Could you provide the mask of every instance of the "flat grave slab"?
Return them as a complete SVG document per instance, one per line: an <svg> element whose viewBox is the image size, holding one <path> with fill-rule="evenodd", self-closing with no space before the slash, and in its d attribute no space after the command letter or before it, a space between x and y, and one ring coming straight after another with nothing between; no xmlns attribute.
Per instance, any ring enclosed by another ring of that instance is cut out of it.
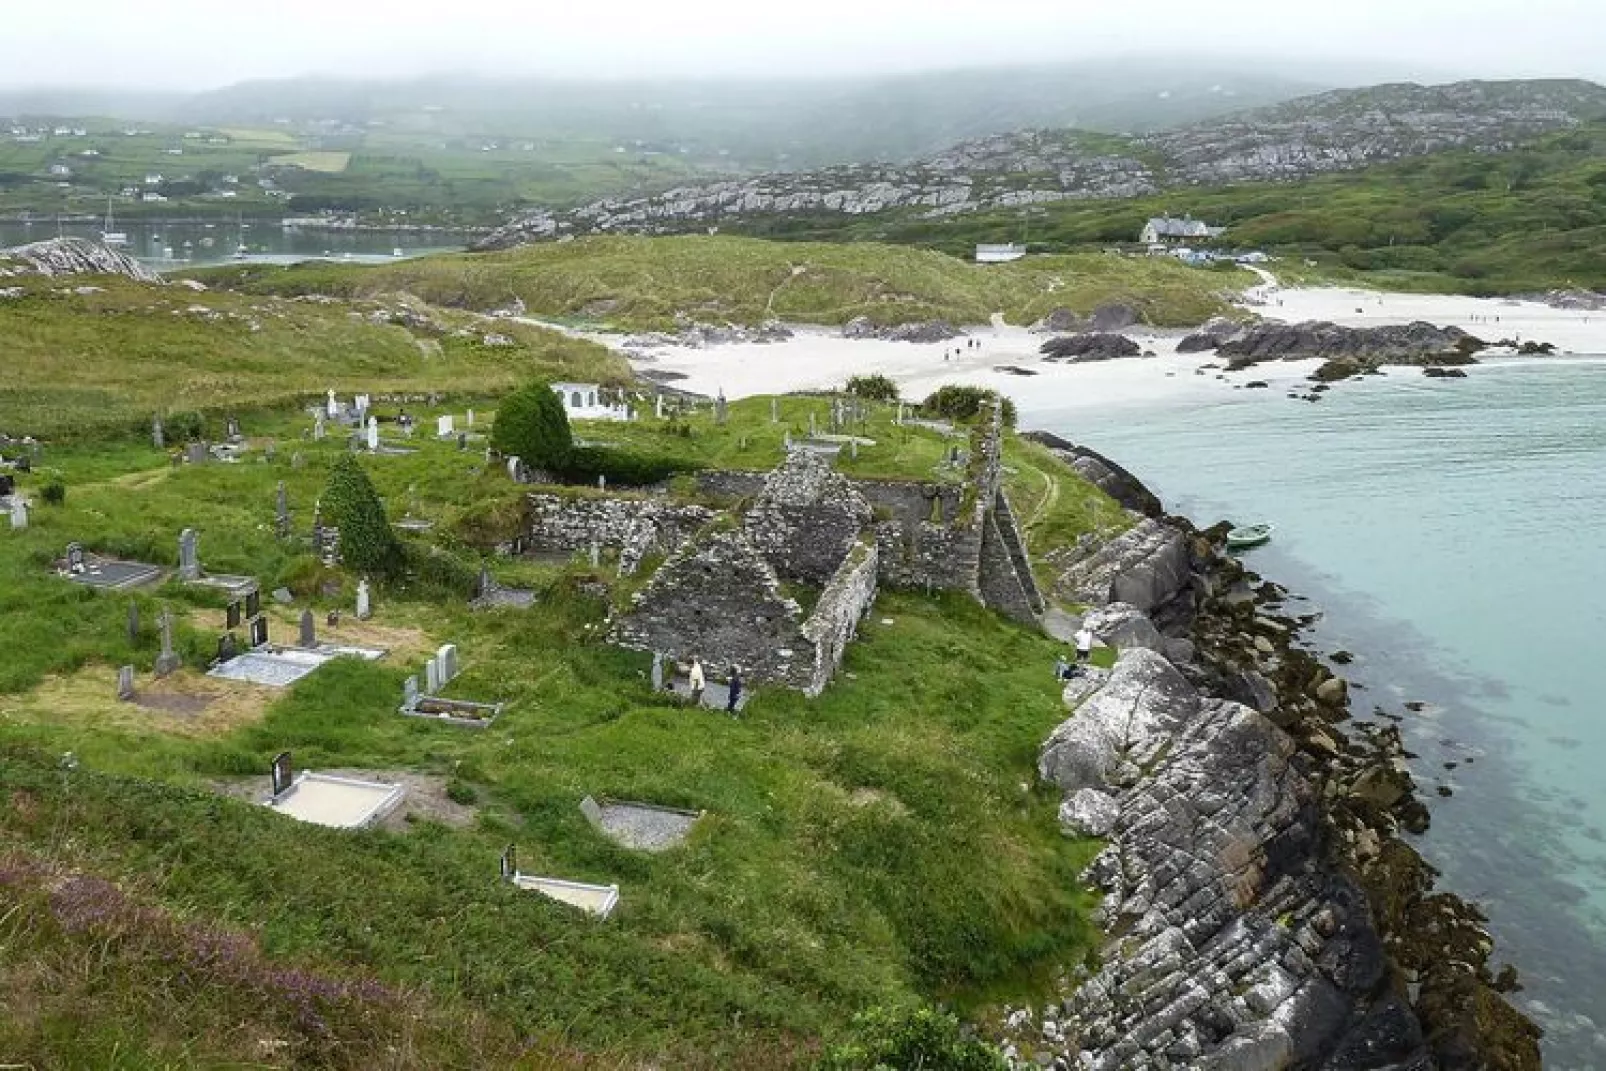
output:
<svg viewBox="0 0 1606 1071"><path fill-rule="evenodd" d="M405 518L393 522L393 527L399 530L410 532L419 533L431 531L434 526L434 522L427 520L415 518Z"/></svg>
<svg viewBox="0 0 1606 1071"><path fill-rule="evenodd" d="M232 596L242 597L259 588L259 583L255 577L221 574L207 574L186 583L190 586L217 588Z"/></svg>
<svg viewBox="0 0 1606 1071"><path fill-rule="evenodd" d="M605 886L566 881L559 879L518 874L512 878L512 884L521 889L536 892L604 919L608 917L617 906L619 899L619 888L615 885Z"/></svg>
<svg viewBox="0 0 1606 1071"><path fill-rule="evenodd" d="M274 687L289 687L336 657L357 657L371 662L383 657L387 652L378 649L323 645L315 649L285 648L264 648L245 652L208 670L208 676Z"/></svg>
<svg viewBox="0 0 1606 1071"><path fill-rule="evenodd" d="M505 706L500 703L490 704L448 699L436 696L420 696L411 706L403 705L399 712L405 716L470 728L485 728L491 726L501 715Z"/></svg>
<svg viewBox="0 0 1606 1071"><path fill-rule="evenodd" d="M143 563L94 558L86 560L83 572L66 572L66 578L74 583L102 590L125 590L153 583L161 578L163 571L160 567Z"/></svg>
<svg viewBox="0 0 1606 1071"><path fill-rule="evenodd" d="M599 801L587 796L580 806L589 822L611 840L627 848L653 853L663 852L682 844L693 826L702 816L702 812L670 808L644 803L603 799Z"/></svg>
<svg viewBox="0 0 1606 1071"><path fill-rule="evenodd" d="M303 822L339 829L362 829L377 823L398 806L406 795L402 785L371 782L314 773L299 774L290 788L264 805Z"/></svg>

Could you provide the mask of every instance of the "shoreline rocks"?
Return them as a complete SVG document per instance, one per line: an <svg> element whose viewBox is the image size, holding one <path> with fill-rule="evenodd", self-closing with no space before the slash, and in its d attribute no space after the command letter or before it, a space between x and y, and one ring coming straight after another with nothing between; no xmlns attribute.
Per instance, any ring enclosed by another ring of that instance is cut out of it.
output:
<svg viewBox="0 0 1606 1071"><path fill-rule="evenodd" d="M1324 321L1311 321L1295 324L1261 323L1219 343L1215 352L1228 359L1227 372L1240 371L1266 361L1320 359L1326 362L1311 378L1319 382L1331 382L1370 372L1385 365L1440 366L1476 363L1474 355L1490 345L1455 326L1440 328L1424 321L1371 328L1350 328Z"/></svg>
<svg viewBox="0 0 1606 1071"><path fill-rule="evenodd" d="M161 279L127 254L98 243L75 237L62 237L0 250L0 278L18 275L37 275L51 277L67 275L119 275L143 283L161 283Z"/></svg>
<svg viewBox="0 0 1606 1071"><path fill-rule="evenodd" d="M1041 1016L1016 1011L1000 1035L1016 1066L1097 1069L1192 1067L1354 1069L1500 1068L1521 1071L1539 1067L1538 1028L1500 995L1514 986L1513 972L1490 970L1491 941L1477 908L1433 887L1436 873L1399 834L1427 827L1397 727L1362 722L1339 728L1349 717L1347 683L1298 643L1302 622L1278 612L1287 592L1255 576L1223 551L1224 525L1204 532L1169 516L1055 562L1061 593L1139 589L1159 601L1150 614L1099 597L1087 620L1127 646L1107 680L1072 681L1065 700L1075 713L1051 733L1039 753L1039 775L1062 791L1060 821L1069 836L1104 836L1108 843L1083 876L1103 895L1098 920L1108 936L1100 967L1075 975Z"/></svg>
<svg viewBox="0 0 1606 1071"><path fill-rule="evenodd" d="M1110 332L1091 332L1082 334L1058 337L1044 343L1039 349L1045 359L1073 363L1101 361L1140 356L1142 351L1138 343L1122 335Z"/></svg>
<svg viewBox="0 0 1606 1071"><path fill-rule="evenodd" d="M894 341L917 343L931 343L948 341L961 336L965 333L946 321L932 321L886 326L877 325L867 317L857 317L842 327L842 336L847 339Z"/></svg>

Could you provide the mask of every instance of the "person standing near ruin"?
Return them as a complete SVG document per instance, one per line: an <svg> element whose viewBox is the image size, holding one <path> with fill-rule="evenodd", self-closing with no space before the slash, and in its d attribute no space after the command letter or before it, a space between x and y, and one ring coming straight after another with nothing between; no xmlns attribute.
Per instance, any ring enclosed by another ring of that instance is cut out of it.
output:
<svg viewBox="0 0 1606 1071"><path fill-rule="evenodd" d="M1090 660L1092 648L1095 642L1094 634L1084 622L1079 628L1074 637L1074 642L1076 650L1076 660L1079 665L1085 664Z"/></svg>
<svg viewBox="0 0 1606 1071"><path fill-rule="evenodd" d="M691 664L689 674L689 694L693 706L701 706L706 686L705 672L699 657L694 655Z"/></svg>
<svg viewBox="0 0 1606 1071"><path fill-rule="evenodd" d="M733 716L737 715L739 703L743 693L744 685L738 666L731 664L728 680L728 697L725 711Z"/></svg>

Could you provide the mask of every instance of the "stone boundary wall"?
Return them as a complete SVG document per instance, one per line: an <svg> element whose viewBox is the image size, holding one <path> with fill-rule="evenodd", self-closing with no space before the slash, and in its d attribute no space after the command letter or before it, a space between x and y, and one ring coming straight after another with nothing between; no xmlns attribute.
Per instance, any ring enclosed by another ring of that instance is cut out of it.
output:
<svg viewBox="0 0 1606 1071"><path fill-rule="evenodd" d="M755 497L762 492L769 474L763 471L735 470L704 470L697 473L697 484L699 493L715 499L742 499Z"/></svg>
<svg viewBox="0 0 1606 1071"><path fill-rule="evenodd" d="M844 657L847 645L856 637L858 624L868 612L877 595L878 554L874 545L860 541L855 545L823 592L812 614L802 627L802 634L814 643L815 662L812 682L803 690L810 698L819 695L834 676Z"/></svg>
<svg viewBox="0 0 1606 1071"><path fill-rule="evenodd" d="M632 548L637 555L654 552L671 554L716 517L715 511L703 506L650 499L534 493L527 496L530 511L526 544L530 549L572 551L588 549L593 543L623 552Z"/></svg>

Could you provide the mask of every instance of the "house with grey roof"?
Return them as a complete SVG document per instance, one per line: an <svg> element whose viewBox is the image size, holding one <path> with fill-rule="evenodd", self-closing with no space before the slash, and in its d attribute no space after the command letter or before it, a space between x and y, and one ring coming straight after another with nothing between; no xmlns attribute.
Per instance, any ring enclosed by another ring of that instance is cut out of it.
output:
<svg viewBox="0 0 1606 1071"><path fill-rule="evenodd" d="M1214 239L1226 232L1224 227L1212 227L1201 221L1186 217L1181 218L1157 217L1148 220L1140 234L1139 242L1146 245L1153 245Z"/></svg>

